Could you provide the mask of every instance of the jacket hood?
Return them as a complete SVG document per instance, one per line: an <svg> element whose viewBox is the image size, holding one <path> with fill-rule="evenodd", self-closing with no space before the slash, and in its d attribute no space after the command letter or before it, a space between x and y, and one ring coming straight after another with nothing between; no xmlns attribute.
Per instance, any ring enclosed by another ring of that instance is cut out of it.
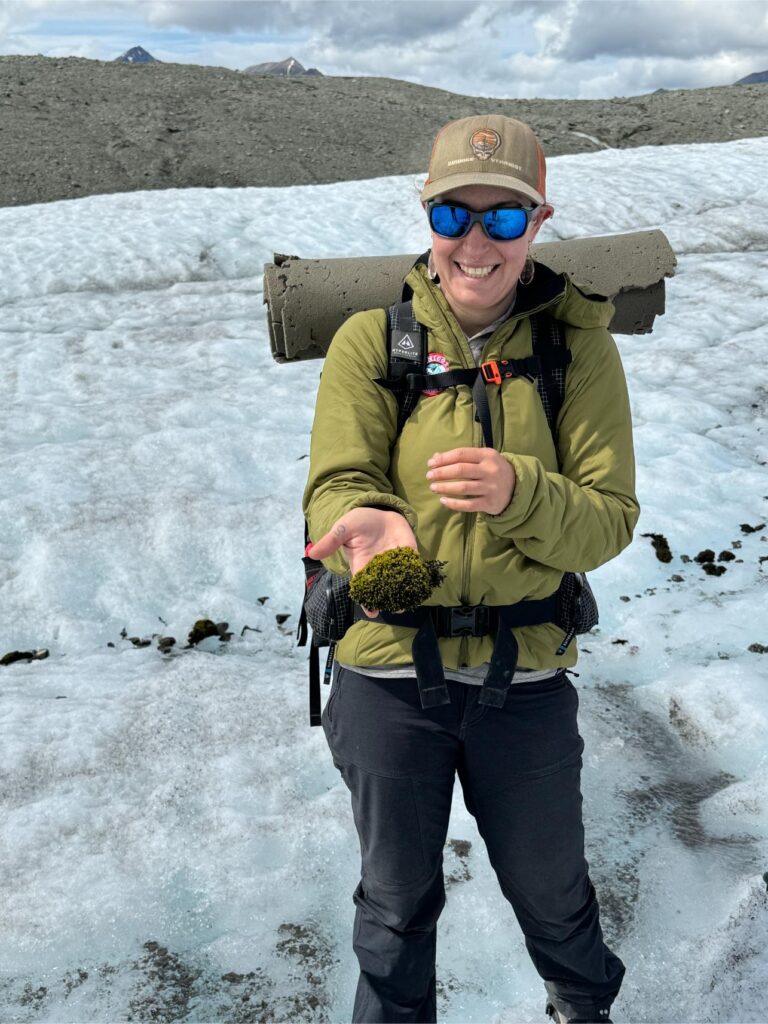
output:
<svg viewBox="0 0 768 1024"><path fill-rule="evenodd" d="M515 306L511 314L511 320L546 308L552 316L571 326L582 328L608 327L615 312L614 306L606 297L589 293L578 286L564 273L558 274L542 263L535 263L535 272L533 280L528 286L518 284ZM432 328L443 318L454 319L446 298L441 289L429 277L425 263L420 258L405 278L406 291L412 291L416 317L426 326Z"/></svg>
<svg viewBox="0 0 768 1024"><path fill-rule="evenodd" d="M566 275L562 275L566 280L566 290L562 297L555 301L550 310L552 316L572 326L580 328L609 327L615 312L615 307L607 297L591 293L575 283ZM550 270L541 264L537 264L537 274L540 269Z"/></svg>

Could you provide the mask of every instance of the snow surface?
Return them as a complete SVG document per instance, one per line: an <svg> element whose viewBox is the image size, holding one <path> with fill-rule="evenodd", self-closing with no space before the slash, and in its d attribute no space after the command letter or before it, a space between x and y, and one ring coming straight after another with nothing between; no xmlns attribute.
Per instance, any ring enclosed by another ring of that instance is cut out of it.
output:
<svg viewBox="0 0 768 1024"><path fill-rule="evenodd" d="M0 210L0 652L49 647L50 659L0 668L0 950L0 1018L7 1021L224 1020L348 1021L357 973L350 937L360 856L348 799L319 730L307 727L307 649L293 646L303 584L301 497L320 362L278 365L271 359L262 300L262 266L276 251L323 257L421 251L428 243L414 178L396 177L311 187L149 191ZM649 336L618 337L632 398L642 514L632 547L591 576L602 609L599 631L584 640L579 679L588 855L607 939L628 967L613 1019L629 1021L765 1021L768 932L768 656L747 649L768 642L768 531L741 532L768 520L767 438L768 138L720 144L608 151L551 160L550 192L557 210L544 239L662 227L679 257L678 273L667 286L667 312ZM543 990L473 824L457 792L447 846L448 903L439 925L439 1019L500 1024L543 1020ZM233 639L182 650L193 621L202 616L229 622ZM724 576L707 576L690 557L705 548L734 550ZM131 645L127 636L173 635L175 654ZM675 556L669 565L657 561L646 532L664 533Z"/></svg>

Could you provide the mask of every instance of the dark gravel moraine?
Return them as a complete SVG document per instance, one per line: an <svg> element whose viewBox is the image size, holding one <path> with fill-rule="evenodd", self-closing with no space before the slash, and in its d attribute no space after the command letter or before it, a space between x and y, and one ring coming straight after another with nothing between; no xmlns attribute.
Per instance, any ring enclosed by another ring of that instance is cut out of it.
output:
<svg viewBox="0 0 768 1024"><path fill-rule="evenodd" d="M768 135L768 86L762 84L659 92L641 96L600 100L496 99L469 97L389 78L315 77L280 78L249 75L225 68L165 63L134 65L72 57L4 56L0 58L0 206L32 204L93 194L180 187L283 186L425 172L433 133L446 120L492 111L520 118L534 126L548 155L594 151L602 148L720 141Z"/></svg>

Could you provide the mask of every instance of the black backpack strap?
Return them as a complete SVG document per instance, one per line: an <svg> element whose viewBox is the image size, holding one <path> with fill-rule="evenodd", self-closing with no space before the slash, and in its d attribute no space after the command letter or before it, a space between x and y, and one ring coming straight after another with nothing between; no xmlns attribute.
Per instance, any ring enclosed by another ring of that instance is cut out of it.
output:
<svg viewBox="0 0 768 1024"><path fill-rule="evenodd" d="M391 305L387 311L388 336L387 336L390 377L398 377L415 367L422 367L426 361L426 328L415 318L412 300Z"/></svg>
<svg viewBox="0 0 768 1024"><path fill-rule="evenodd" d="M306 646L308 633L306 612L303 601L297 629L297 642L296 646ZM305 517L304 542L304 547L305 553L310 541L308 525ZM305 581L309 574L306 560L303 560L305 568ZM305 583L305 597L306 595L306 581Z"/></svg>
<svg viewBox="0 0 768 1024"><path fill-rule="evenodd" d="M513 628L548 622L552 622L557 610L557 594L538 600L524 600L513 605L501 606L498 610L498 625L489 666L478 699L478 703L492 707L502 707L505 702L507 690L516 670L519 652L518 642L513 632Z"/></svg>
<svg viewBox="0 0 768 1024"><path fill-rule="evenodd" d="M312 642L310 648L309 660L310 664L309 679L309 696L310 726L317 726L321 724L321 706L319 672L319 654L318 647Z"/></svg>
<svg viewBox="0 0 768 1024"><path fill-rule="evenodd" d="M424 377L426 370L428 340L426 327L417 321L414 314L412 300L391 305L387 311L387 341L388 379L377 379L376 383L393 391L397 399L399 408L397 435L401 432L404 424L415 408L424 387Z"/></svg>
<svg viewBox="0 0 768 1024"><path fill-rule="evenodd" d="M482 364L473 386L473 395L476 412L475 419L481 423L486 447L494 447L491 416L487 396L486 383L500 384L505 377L524 376L531 380L535 378L552 436L556 444L556 422L565 394L565 371L572 358L570 351L566 348L562 323L543 312L531 316L533 355L524 359L499 360Z"/></svg>
<svg viewBox="0 0 768 1024"><path fill-rule="evenodd" d="M310 726L319 726L321 722L319 647L326 644L317 642L317 638L313 635L310 642L309 661L309 686ZM305 574L305 601L313 577L323 569L322 562L306 555L302 558ZM305 604L303 600L297 630L297 639L296 646L306 646L308 638L308 622ZM331 640L325 667L323 683L330 683L336 643ZM305 517L305 552L310 540L308 525Z"/></svg>
<svg viewBox="0 0 768 1024"><path fill-rule="evenodd" d="M319 667L319 648L312 639L309 658L310 667L309 703L310 707L310 726L321 726L320 672ZM323 682L327 685L331 679L336 644L332 641L329 645L329 650L325 666Z"/></svg>
<svg viewBox="0 0 768 1024"><path fill-rule="evenodd" d="M488 449L494 447L491 415L487 395L486 382L482 372L478 372L473 385L473 398L475 409L475 420L481 422L485 445Z"/></svg>
<svg viewBox="0 0 768 1024"><path fill-rule="evenodd" d="M416 407L421 393L427 385L422 382L426 371L428 348L427 329L415 318L412 299L414 290L404 281L400 303L393 304L387 311L387 343L388 379L377 379L376 383L394 392L399 408L397 431L398 436L406 421ZM413 266L429 265L429 249L418 257Z"/></svg>
<svg viewBox="0 0 768 1024"><path fill-rule="evenodd" d="M572 359L572 355L565 345L564 327L560 321L543 312L538 312L531 317L531 325L533 353L539 362L540 372L537 378L537 386L554 442L557 443L557 418L563 402L565 393L565 376L567 367Z"/></svg>

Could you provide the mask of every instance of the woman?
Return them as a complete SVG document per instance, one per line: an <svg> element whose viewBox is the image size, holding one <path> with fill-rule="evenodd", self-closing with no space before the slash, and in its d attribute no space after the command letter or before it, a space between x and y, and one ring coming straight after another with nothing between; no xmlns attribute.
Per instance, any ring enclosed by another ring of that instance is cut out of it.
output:
<svg viewBox="0 0 768 1024"><path fill-rule="evenodd" d="M317 400L304 509L314 543L309 553L336 573L357 572L377 553L403 545L445 562L446 579L427 604L502 606L553 595L565 572L588 571L616 556L629 543L638 516L629 403L619 355L607 327L614 309L529 258L529 246L553 209L546 201L544 155L530 127L498 114L452 121L436 135L422 197L433 237L428 268L417 264L408 276L416 319L428 329L430 368L437 372L532 355L531 314L542 309L563 323L570 357L555 443L534 381L521 376L487 386L495 447L485 447L469 386L427 390L397 436L397 402L375 379L387 377L386 311L373 309L353 316L339 329L326 358ZM564 631L551 621L513 630L520 655L500 708L479 698L495 642L492 635L441 636L438 644L451 702L423 709L414 670L411 629L376 620L372 609L349 629L336 648L336 670L322 722L334 761L350 791L362 857L353 944L361 967L353 1021L436 1021L435 928L445 901L442 860L456 772L506 899L511 903L548 994L547 1011L555 1021L607 1021L625 967L603 942L598 906L584 857L580 772L583 744L577 725L578 694L564 671L576 662L576 643L556 655ZM500 935L498 967L504 971L504 939Z"/></svg>

